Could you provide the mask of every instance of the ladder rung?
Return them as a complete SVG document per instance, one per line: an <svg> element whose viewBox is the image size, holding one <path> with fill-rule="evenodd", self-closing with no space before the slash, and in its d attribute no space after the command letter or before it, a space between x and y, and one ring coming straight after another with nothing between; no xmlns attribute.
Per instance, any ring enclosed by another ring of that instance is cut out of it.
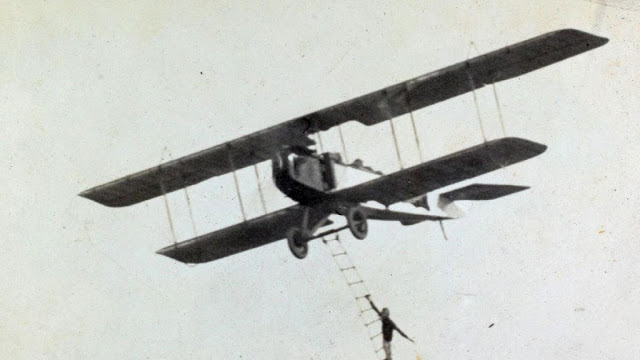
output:
<svg viewBox="0 0 640 360"><path fill-rule="evenodd" d="M362 314L368 311L372 311L374 309L370 308L366 308L368 309L361 310L360 313Z"/></svg>
<svg viewBox="0 0 640 360"><path fill-rule="evenodd" d="M332 254L333 257L341 256L342 255L346 255L346 252L342 252L340 253Z"/></svg>
<svg viewBox="0 0 640 360"><path fill-rule="evenodd" d="M351 267L341 268L340 267L340 271L345 271L353 269L355 270L355 266L349 266Z"/></svg>
<svg viewBox="0 0 640 360"><path fill-rule="evenodd" d="M349 286L355 285L357 284L365 282L362 280L358 280L358 281L347 283Z"/></svg>
<svg viewBox="0 0 640 360"><path fill-rule="evenodd" d="M364 325L367 326L367 327L372 325L379 321L380 321L380 319L376 319L374 320L369 322Z"/></svg>
<svg viewBox="0 0 640 360"><path fill-rule="evenodd" d="M356 300L359 300L367 297L368 296L370 295L368 294L362 296L358 296L357 295Z"/></svg>
<svg viewBox="0 0 640 360"><path fill-rule="evenodd" d="M370 336L370 340L372 340L377 337L383 334L382 333L381 331L380 333L378 333L375 335L371 337Z"/></svg>

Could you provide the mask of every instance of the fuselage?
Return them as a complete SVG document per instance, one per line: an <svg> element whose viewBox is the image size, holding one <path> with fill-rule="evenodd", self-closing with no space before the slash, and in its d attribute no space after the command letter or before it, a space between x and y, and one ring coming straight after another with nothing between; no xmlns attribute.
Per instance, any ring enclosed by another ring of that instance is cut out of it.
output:
<svg viewBox="0 0 640 360"><path fill-rule="evenodd" d="M276 187L286 195L295 201L303 205L314 205L326 201L330 199L330 192L335 189L337 185L335 175L334 161L340 161L336 154L328 153L320 154L298 154L291 152L281 152L273 159L272 164L273 177Z"/></svg>
<svg viewBox="0 0 640 360"><path fill-rule="evenodd" d="M325 153L319 154L308 151L285 151L276 155L272 161L273 179L278 189L295 201L303 205L314 205L321 202L334 201L340 201L335 194L339 187L349 187L382 176L383 174L368 167L363 166L360 159L351 164L347 164L343 162L339 153Z"/></svg>

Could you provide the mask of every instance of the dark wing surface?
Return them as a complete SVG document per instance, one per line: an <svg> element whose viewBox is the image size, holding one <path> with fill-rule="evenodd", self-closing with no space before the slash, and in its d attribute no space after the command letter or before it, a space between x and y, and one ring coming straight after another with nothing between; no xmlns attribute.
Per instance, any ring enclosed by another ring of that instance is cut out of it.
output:
<svg viewBox="0 0 640 360"><path fill-rule="evenodd" d="M276 152L287 146L308 146L314 144L306 135L354 120L366 125L372 125L451 98L493 83L513 78L607 44L607 39L572 29L566 29L545 34L391 86L303 116L235 140L161 165L85 191L80 195L105 205L114 207L131 205L211 178L267 160Z"/></svg>
<svg viewBox="0 0 640 360"><path fill-rule="evenodd" d="M302 146L306 147L315 144L304 132L307 127L301 122L287 122L187 156L160 165L90 189L83 192L79 195L107 206L118 207L131 205L202 182L210 178L228 173L234 170L253 165L272 158L273 154L288 146Z"/></svg>
<svg viewBox="0 0 640 360"><path fill-rule="evenodd" d="M300 119L306 119L317 129L325 130L350 120L356 120L366 125L372 125L480 88L486 85L513 78L594 49L607 43L608 39L572 29L565 29L548 33L444 68L424 75L307 115Z"/></svg>
<svg viewBox="0 0 640 360"><path fill-rule="evenodd" d="M268 244L285 238L287 229L295 226L299 227L304 215L303 207L296 205L216 231L161 249L158 253L185 263L202 263L215 260ZM312 218L321 217L327 213L311 213Z"/></svg>
<svg viewBox="0 0 640 360"><path fill-rule="evenodd" d="M537 156L546 150L547 146L519 138L503 138L479 145L378 178L353 187L343 189L333 193L336 199L358 203L369 201L375 201L387 205L409 200L440 188L481 175L524 160Z"/></svg>
<svg viewBox="0 0 640 360"><path fill-rule="evenodd" d="M476 201L481 200L492 200L519 192L530 188L528 186L506 185L484 184L472 184L467 186L440 194L440 197L444 198L450 201L468 200L472 200Z"/></svg>

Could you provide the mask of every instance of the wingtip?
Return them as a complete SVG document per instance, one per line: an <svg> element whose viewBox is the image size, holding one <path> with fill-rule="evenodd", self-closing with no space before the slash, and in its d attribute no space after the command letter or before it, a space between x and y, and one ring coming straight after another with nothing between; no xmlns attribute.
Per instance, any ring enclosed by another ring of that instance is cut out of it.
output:
<svg viewBox="0 0 640 360"><path fill-rule="evenodd" d="M558 32L567 34L571 36L581 37L585 39L585 45L589 48L596 48L604 45L610 42L608 38L597 35L584 31L571 28L567 28L558 31Z"/></svg>
<svg viewBox="0 0 640 360"><path fill-rule="evenodd" d="M515 145L519 145L518 147L526 148L530 150L537 155L544 153L547 150L548 146L537 142L522 138L516 137L503 137L505 138L496 139L495 142L498 143L510 143Z"/></svg>

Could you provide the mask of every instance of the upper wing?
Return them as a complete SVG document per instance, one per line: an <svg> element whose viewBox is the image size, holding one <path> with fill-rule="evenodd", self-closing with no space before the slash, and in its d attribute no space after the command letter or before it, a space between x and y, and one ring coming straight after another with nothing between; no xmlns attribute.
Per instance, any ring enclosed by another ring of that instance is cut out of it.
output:
<svg viewBox="0 0 640 360"><path fill-rule="evenodd" d="M607 39L572 29L566 29L545 34L394 85L303 116L229 142L199 152L88 190L79 195L109 206L128 206L223 174L267 160L277 151L287 146L308 146L314 143L306 136L320 130L325 130L353 119L367 125L372 125L462 94L489 84L509 79L563 60L606 44Z"/></svg>
<svg viewBox="0 0 640 360"><path fill-rule="evenodd" d="M286 232L290 227L300 226L304 212L303 206L295 205L290 207L216 231L161 249L158 253L186 263L202 263L215 260L261 246L277 241L286 237ZM316 211L312 209L310 215L312 219L309 221L315 221L327 214L320 211Z"/></svg>
<svg viewBox="0 0 640 360"><path fill-rule="evenodd" d="M366 125L372 125L454 97L490 84L516 77L599 47L607 43L608 39L572 29L565 29L552 32L488 53L400 83L304 116L302 119L308 119L314 128L324 130L350 120L356 120Z"/></svg>
<svg viewBox="0 0 640 360"><path fill-rule="evenodd" d="M161 195L199 183L210 178L228 173L235 169L239 169L256 164L271 158L273 154L287 146L307 146L315 144L304 132L307 127L303 123L290 121L240 138L157 166L87 190L79 195L108 206L117 207L132 205Z"/></svg>
<svg viewBox="0 0 640 360"><path fill-rule="evenodd" d="M546 150L547 146L519 138L503 138L479 145L384 176L356 186L340 190L333 194L337 199L359 203L369 201L376 201L386 205L408 200L443 187L484 174L538 155Z"/></svg>

